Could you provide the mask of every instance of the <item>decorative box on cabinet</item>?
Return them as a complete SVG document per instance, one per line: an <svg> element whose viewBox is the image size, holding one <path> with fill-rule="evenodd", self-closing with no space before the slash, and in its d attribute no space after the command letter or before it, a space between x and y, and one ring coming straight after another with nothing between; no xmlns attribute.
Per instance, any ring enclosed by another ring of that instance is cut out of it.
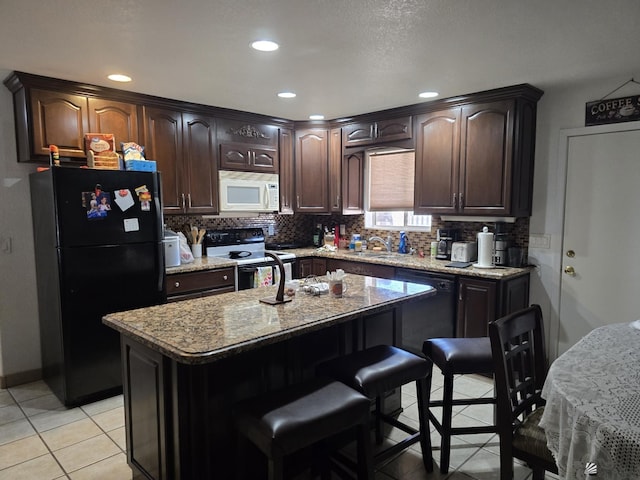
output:
<svg viewBox="0 0 640 480"><path fill-rule="evenodd" d="M408 139L412 138L412 116L369 122L361 122L345 125L342 130L343 132L343 142L345 147L368 145Z"/></svg>
<svg viewBox="0 0 640 480"><path fill-rule="evenodd" d="M507 88L492 94L491 100L474 102L474 96L468 96L466 104L417 116L415 199L414 210L417 214L505 216L530 216L532 191L535 133L536 103L542 94L539 89L527 85Z"/></svg>

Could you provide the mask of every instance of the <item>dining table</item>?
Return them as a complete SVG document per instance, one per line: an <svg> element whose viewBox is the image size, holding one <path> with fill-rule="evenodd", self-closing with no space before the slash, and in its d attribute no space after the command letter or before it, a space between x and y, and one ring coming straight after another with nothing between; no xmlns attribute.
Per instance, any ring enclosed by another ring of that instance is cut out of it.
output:
<svg viewBox="0 0 640 480"><path fill-rule="evenodd" d="M550 367L542 391L546 404L540 425L545 431L548 447L557 462L560 479L640 480L640 320L633 322L612 324L595 328L555 360Z"/></svg>

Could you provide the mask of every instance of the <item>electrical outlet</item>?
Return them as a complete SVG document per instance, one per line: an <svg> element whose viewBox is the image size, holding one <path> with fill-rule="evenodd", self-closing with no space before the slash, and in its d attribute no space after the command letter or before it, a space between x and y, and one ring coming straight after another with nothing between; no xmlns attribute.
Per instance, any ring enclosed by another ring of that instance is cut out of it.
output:
<svg viewBox="0 0 640 480"><path fill-rule="evenodd" d="M275 229L273 224L269 224L268 227L268 234L269 236L273 236L275 233Z"/></svg>
<svg viewBox="0 0 640 480"><path fill-rule="evenodd" d="M0 237L0 251L3 253L7 254L11 254L12 252L12 241L11 237Z"/></svg>

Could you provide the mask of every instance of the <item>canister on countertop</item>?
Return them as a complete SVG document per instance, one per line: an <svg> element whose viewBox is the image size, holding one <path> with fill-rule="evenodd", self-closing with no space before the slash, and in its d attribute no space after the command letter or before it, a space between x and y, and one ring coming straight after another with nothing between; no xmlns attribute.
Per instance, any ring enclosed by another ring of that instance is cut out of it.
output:
<svg viewBox="0 0 640 480"><path fill-rule="evenodd" d="M433 258L435 258L437 254L438 241L432 241L430 244L430 256Z"/></svg>

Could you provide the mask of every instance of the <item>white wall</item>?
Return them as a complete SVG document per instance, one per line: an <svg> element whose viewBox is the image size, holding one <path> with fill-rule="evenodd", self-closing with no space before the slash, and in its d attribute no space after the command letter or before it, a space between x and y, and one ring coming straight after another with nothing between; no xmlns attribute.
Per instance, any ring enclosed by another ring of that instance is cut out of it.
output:
<svg viewBox="0 0 640 480"><path fill-rule="evenodd" d="M12 98L11 93L4 85L0 85L0 376L5 377L28 372L41 367L34 253L28 175L36 169L35 165L19 164L16 159L15 135ZM11 252L5 252L3 239L9 239L11 243ZM0 80L3 80L12 72L0 69Z"/></svg>
<svg viewBox="0 0 640 480"><path fill-rule="evenodd" d="M547 89L538 104L538 113L533 205L533 213L530 223L530 234L550 234L550 248L529 248L529 262L540 266L532 276L531 294L530 298L531 302L540 304L544 313L546 331L549 336L551 332L550 324L559 322L558 317L562 253L562 238L566 169L566 158L558 158L560 129L585 127L585 104L590 101L598 100L626 82L633 76L639 77L630 72L629 76L569 84L564 87ZM640 85L631 83L613 94L610 98L617 98L640 93ZM557 333L555 338L548 337L547 344L551 361L556 357ZM607 221L603 218L603 229Z"/></svg>

